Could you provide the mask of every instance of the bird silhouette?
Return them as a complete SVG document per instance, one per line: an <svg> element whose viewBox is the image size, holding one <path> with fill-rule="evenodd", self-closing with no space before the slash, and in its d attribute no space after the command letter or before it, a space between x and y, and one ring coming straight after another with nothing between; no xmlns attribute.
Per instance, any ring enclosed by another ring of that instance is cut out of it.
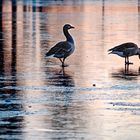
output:
<svg viewBox="0 0 140 140"><path fill-rule="evenodd" d="M132 64L134 63L129 62L129 57L131 56L138 55L140 60L140 48L138 48L138 47L135 43L129 42L125 43L124 43L120 45L114 47L108 50L109 52L109 54L116 54L120 56L120 57L124 57L125 59L125 64L129 64L127 65Z"/></svg>
<svg viewBox="0 0 140 140"><path fill-rule="evenodd" d="M62 67L63 67L67 66L64 64L66 58L71 55L74 51L75 47L73 38L72 37L68 31L69 29L73 29L74 27L69 24L65 24L63 27L63 32L66 38L66 41L63 41L59 42L46 53L46 57L52 56L59 59L61 61L62 65Z"/></svg>

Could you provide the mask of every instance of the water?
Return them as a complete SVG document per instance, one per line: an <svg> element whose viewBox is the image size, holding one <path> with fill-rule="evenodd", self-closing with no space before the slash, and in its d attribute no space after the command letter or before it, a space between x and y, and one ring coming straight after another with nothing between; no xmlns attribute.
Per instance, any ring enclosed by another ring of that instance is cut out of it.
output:
<svg viewBox="0 0 140 140"><path fill-rule="evenodd" d="M0 139L8 140L12 139L35 140L55 140L53 139L66 140L117 140L121 139L126 140L130 139L139 140L140 134L140 93L139 60L137 56L130 58L134 65L129 65L129 71L125 72L124 60L116 55L108 55L107 50L112 47L125 42L132 41L140 45L139 23L140 19L139 8L139 2L135 0L125 0L125 2L116 0L114 1L107 0L103 1L81 0L70 0L47 1L43 0L29 1L13 1L7 0L0 3L0 76ZM70 23L75 26L75 29L70 31L75 40L76 48L75 52L65 61L69 66L62 69L59 60L55 59L45 59L45 53L57 42L64 39L62 28L65 23Z"/></svg>

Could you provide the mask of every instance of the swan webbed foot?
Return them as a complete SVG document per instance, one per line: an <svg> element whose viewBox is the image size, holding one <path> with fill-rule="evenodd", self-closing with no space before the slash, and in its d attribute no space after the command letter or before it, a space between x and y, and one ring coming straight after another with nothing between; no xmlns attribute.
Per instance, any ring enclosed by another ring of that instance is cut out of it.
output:
<svg viewBox="0 0 140 140"><path fill-rule="evenodd" d="M66 64L62 64L61 67L68 67L68 65Z"/></svg>

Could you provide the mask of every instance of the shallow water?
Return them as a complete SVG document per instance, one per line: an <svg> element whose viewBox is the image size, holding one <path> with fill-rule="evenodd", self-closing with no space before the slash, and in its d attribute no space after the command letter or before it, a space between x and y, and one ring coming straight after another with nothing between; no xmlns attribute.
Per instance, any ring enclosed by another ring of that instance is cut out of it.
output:
<svg viewBox="0 0 140 140"><path fill-rule="evenodd" d="M139 75L140 71L140 62L137 55L129 59L135 64L129 66L129 70L125 72L124 60L117 56L108 54L107 50L116 45L126 42L132 41L140 46L139 21L140 23L139 3L135 0L127 0L124 2L116 0L115 1L107 0L102 1L82 0L56 0L47 0L25 1L13 1L7 0L0 3L0 76L0 139L8 140L12 139L35 140L64 140L113 140L117 140L121 139L126 140L130 139L139 140L140 136L140 79ZM75 40L76 50L66 61L68 67L61 68L59 60L55 59L46 59L45 54L56 42L65 39L62 32L62 28L65 23L70 23L75 26L75 29L70 31Z"/></svg>

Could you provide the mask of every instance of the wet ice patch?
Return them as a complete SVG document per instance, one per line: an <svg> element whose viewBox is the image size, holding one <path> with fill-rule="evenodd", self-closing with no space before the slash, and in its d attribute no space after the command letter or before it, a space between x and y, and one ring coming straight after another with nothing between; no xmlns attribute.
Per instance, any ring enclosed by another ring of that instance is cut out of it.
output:
<svg viewBox="0 0 140 140"><path fill-rule="evenodd" d="M110 110L119 111L126 112L130 113L134 115L140 115L140 103L138 102L111 102L107 103L113 105L105 109Z"/></svg>
<svg viewBox="0 0 140 140"><path fill-rule="evenodd" d="M6 86L0 89L2 89L18 90L20 91L23 90L23 91L26 90L36 90L51 91L59 91L63 90L70 91L76 90L85 91L90 91L100 89L98 88L88 88L84 87L86 88L76 87L71 87L59 86L61 87L57 86L58 87L54 86Z"/></svg>
<svg viewBox="0 0 140 140"><path fill-rule="evenodd" d="M112 104L114 106L125 106L136 107L140 107L140 103L136 103L124 102L111 102L108 104Z"/></svg>
<svg viewBox="0 0 140 140"><path fill-rule="evenodd" d="M128 84L125 85L123 84L119 85L115 85L110 88L112 90L131 90L135 89L136 90L140 90L140 85L138 84L133 84L135 85L130 84L132 85Z"/></svg>

